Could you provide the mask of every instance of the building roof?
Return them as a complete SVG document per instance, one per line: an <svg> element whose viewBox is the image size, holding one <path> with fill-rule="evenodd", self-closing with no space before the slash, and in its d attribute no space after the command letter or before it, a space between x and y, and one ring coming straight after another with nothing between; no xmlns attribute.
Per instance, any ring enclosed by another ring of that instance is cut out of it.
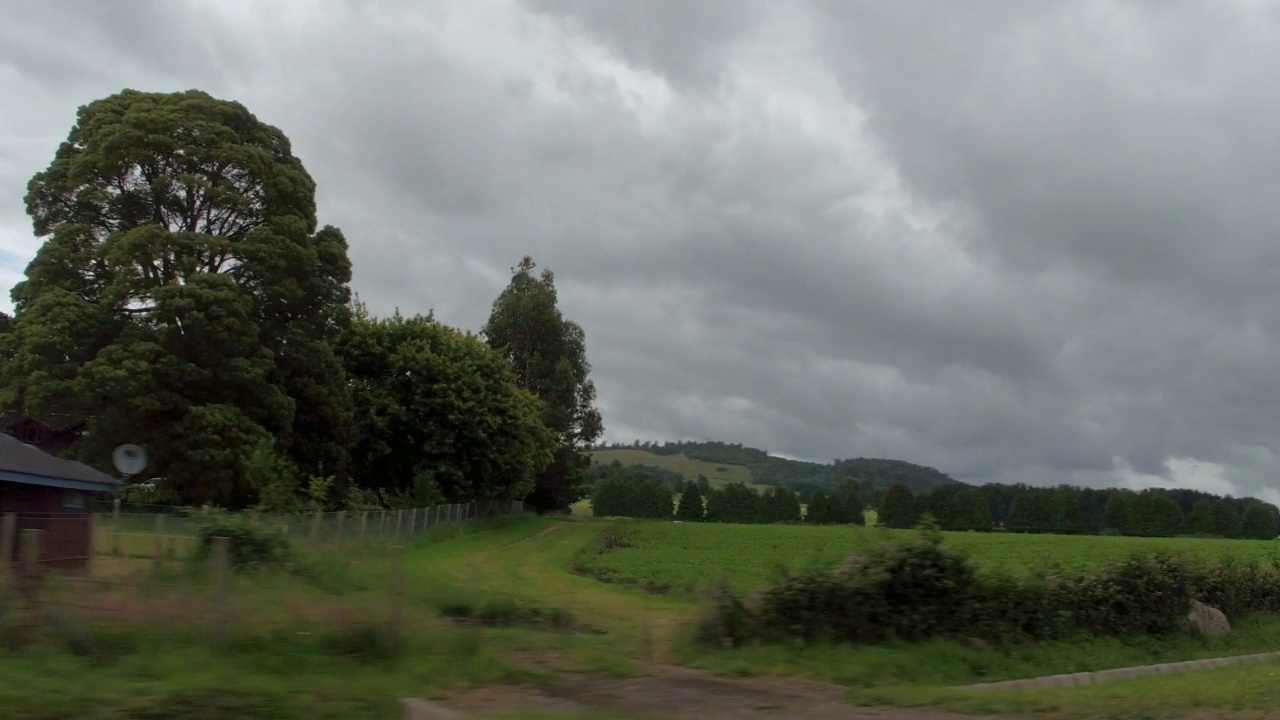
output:
<svg viewBox="0 0 1280 720"><path fill-rule="evenodd" d="M0 481L71 489L95 491L110 491L123 484L120 480L82 463L55 457L5 434L0 434Z"/></svg>

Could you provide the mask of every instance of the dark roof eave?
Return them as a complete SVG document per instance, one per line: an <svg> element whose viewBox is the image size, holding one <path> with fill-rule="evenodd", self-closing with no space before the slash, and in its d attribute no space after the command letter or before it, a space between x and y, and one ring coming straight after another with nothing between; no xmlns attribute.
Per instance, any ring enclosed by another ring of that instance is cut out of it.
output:
<svg viewBox="0 0 1280 720"><path fill-rule="evenodd" d="M94 482L82 480L73 480L0 470L0 482L6 482L55 488L96 492L110 492L120 487L120 482Z"/></svg>

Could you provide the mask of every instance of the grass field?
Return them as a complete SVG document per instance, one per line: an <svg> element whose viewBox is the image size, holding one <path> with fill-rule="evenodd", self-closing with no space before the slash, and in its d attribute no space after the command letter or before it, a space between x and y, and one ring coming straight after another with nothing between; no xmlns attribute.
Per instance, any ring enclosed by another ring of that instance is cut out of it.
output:
<svg viewBox="0 0 1280 720"><path fill-rule="evenodd" d="M733 588L744 592L768 583L783 569L796 570L809 565L831 565L886 538L913 533L873 527L833 527L676 523L613 520L613 526L623 530L631 546L586 556L581 560L590 568L608 572L619 582L634 584L646 581L689 592L704 588L726 573ZM1212 556L1227 555L1264 558L1280 551L1280 544L1274 541L1084 536L1026 535L1006 533L943 533L946 543L967 551L980 568L1021 573L1054 564L1078 566L1124 556L1136 550L1155 549Z"/></svg>
<svg viewBox="0 0 1280 720"><path fill-rule="evenodd" d="M270 576L237 578L238 607L279 625L275 631L247 634L220 652L200 637L208 624L180 628L148 612L106 634L107 656L79 657L56 643L16 654L0 648L0 716L39 720L67 717L101 718L198 716L205 718L398 718L397 698L411 695L441 697L469 686L540 680L562 670L616 677L644 674L650 664L680 664L727 676L773 674L811 677L846 685L857 702L939 706L973 712L1045 713L1059 717L1180 717L1190 709L1266 709L1279 702L1271 664L1185 677L1154 678L1077 690L968 694L945 689L968 683L1262 651L1280 647L1280 617L1235 618L1233 636L1210 644L1186 637L1046 643L985 649L950 641L870 647L795 645L709 650L688 642L688 631L702 610L698 598L682 594L648 595L624 583L605 583L570 571L584 557L623 573L692 583L727 570L740 588L768 581L770 563L831 562L894 532L879 529L712 525L526 517L439 527L413 540L403 557L407 652L397 657L360 657L363 640L342 634L342 622L386 617L388 567L386 550L367 548L326 559L322 582ZM1069 563L1093 562L1141 547L1164 547L1183 552L1265 555L1272 545L1265 542L952 534L946 540L969 549L981 565L1027 571L1048 555ZM498 626L451 622L441 615L470 608L477 617L569 619L553 626L512 622ZM625 528L634 546L596 554L600 533L611 527ZM165 598L126 598L120 608L173 607ZM320 639L325 619L336 619L337 643ZM546 718L609 717L608 714L530 716Z"/></svg>
<svg viewBox="0 0 1280 720"><path fill-rule="evenodd" d="M592 459L594 463L609 464L616 460L625 465L643 465L657 467L682 474L686 479L693 480L699 475L705 475L714 486L737 482L755 486L755 482L749 469L739 465L713 463L689 458L683 454L673 455L658 455L641 450L629 449L612 449L592 452Z"/></svg>

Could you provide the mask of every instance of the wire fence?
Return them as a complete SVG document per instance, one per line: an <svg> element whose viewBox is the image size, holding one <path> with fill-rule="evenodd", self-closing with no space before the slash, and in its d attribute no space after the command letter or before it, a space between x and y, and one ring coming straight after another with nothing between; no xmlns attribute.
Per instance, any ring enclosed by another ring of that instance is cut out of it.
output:
<svg viewBox="0 0 1280 720"><path fill-rule="evenodd" d="M91 645L104 632L137 640L200 635L220 647L269 632L338 646L401 639L423 629L456 625L434 605L406 602L403 549L411 539L438 528L470 520L524 512L523 503L494 501L397 510L318 512L293 515L229 514L212 511L146 513L116 505L110 511L87 513L3 513L0 522L0 634L19 642L54 632ZM267 566L243 565L234 543L251 544L265 535L279 535L287 559ZM250 538L232 530L218 535L228 518L257 528ZM206 523L218 530L201 530Z"/></svg>

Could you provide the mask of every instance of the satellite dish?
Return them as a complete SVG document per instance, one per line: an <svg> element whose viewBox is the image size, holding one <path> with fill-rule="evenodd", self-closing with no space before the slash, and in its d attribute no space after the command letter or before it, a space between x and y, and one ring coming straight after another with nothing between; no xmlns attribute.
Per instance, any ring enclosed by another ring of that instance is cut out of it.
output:
<svg viewBox="0 0 1280 720"><path fill-rule="evenodd" d="M128 476L136 475L142 472L147 466L147 458L146 451L137 445L125 444L114 449L112 458L114 466L121 474Z"/></svg>

